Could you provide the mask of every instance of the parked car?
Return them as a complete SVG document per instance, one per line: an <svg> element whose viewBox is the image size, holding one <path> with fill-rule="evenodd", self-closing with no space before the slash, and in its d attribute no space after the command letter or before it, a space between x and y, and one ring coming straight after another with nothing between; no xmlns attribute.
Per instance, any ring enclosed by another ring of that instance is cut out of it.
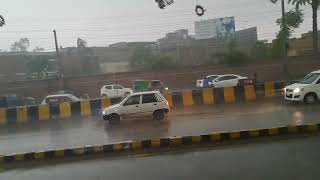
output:
<svg viewBox="0 0 320 180"><path fill-rule="evenodd" d="M203 77L203 78L196 81L196 87L200 88L204 88L209 87L212 83L212 81L216 79L216 78L220 76L221 75L209 75L205 77Z"/></svg>
<svg viewBox="0 0 320 180"><path fill-rule="evenodd" d="M285 87L285 99L289 101L305 102L307 104L312 104L316 103L319 99L320 95L320 70L309 73L302 80L297 83Z"/></svg>
<svg viewBox="0 0 320 180"><path fill-rule="evenodd" d="M37 102L35 98L29 97L20 96L15 94L7 94L5 95L1 95L0 98L0 108L7 108L21 106L32 106L37 104Z"/></svg>
<svg viewBox="0 0 320 180"><path fill-rule="evenodd" d="M216 88L229 87L233 87L241 84L240 83L240 82L249 78L233 74L227 74L225 75L221 75L213 80L211 83L209 83L212 87Z"/></svg>
<svg viewBox="0 0 320 180"><path fill-rule="evenodd" d="M119 85L106 85L101 88L100 93L102 98L108 98L123 97L128 95L134 92L133 91L131 88L126 88Z"/></svg>
<svg viewBox="0 0 320 180"><path fill-rule="evenodd" d="M41 104L44 105L46 104L52 106L57 106L60 104L58 103L69 102L76 102L81 100L75 96L71 94L55 94L57 95L52 95L46 96L43 100Z"/></svg>
<svg viewBox="0 0 320 180"><path fill-rule="evenodd" d="M160 120L164 119L165 114L167 114L170 110L168 101L164 97L159 91L149 91L145 92L134 93L129 95L123 101L118 104L109 107L103 110L102 115L103 113L103 119L108 122L112 124L117 123L122 119L136 117L152 116L156 120Z"/></svg>
<svg viewBox="0 0 320 180"><path fill-rule="evenodd" d="M153 91L158 91L162 92L168 90L168 87L164 85L164 83L159 80L137 80L133 81L133 90L136 92Z"/></svg>

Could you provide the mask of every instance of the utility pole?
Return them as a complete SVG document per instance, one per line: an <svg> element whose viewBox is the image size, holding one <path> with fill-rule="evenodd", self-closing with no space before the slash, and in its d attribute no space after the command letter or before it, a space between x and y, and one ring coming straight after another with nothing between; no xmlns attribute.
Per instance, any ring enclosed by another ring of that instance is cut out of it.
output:
<svg viewBox="0 0 320 180"><path fill-rule="evenodd" d="M286 18L285 11L285 4L284 0L281 0L282 16L282 23L284 31L282 34L283 34L283 49L284 57L283 70L286 80L287 78L287 67L288 59L287 55L288 41L286 32L287 32Z"/></svg>
<svg viewBox="0 0 320 180"><path fill-rule="evenodd" d="M62 71L62 64L59 52L57 37L56 30L53 30L55 43L56 52L57 64L57 68L59 75L59 90L63 90L63 81L62 76L63 78Z"/></svg>

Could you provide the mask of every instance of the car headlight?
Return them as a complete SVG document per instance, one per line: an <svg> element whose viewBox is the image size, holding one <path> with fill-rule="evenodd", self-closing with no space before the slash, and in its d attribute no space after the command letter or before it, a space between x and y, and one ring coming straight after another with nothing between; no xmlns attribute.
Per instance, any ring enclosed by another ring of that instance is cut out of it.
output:
<svg viewBox="0 0 320 180"><path fill-rule="evenodd" d="M167 88L166 86L165 90L169 90L168 86Z"/></svg>
<svg viewBox="0 0 320 180"><path fill-rule="evenodd" d="M295 88L293 92L296 93L298 93L302 90L299 88Z"/></svg>
<svg viewBox="0 0 320 180"><path fill-rule="evenodd" d="M106 113L106 111L103 110L102 113L104 116Z"/></svg>

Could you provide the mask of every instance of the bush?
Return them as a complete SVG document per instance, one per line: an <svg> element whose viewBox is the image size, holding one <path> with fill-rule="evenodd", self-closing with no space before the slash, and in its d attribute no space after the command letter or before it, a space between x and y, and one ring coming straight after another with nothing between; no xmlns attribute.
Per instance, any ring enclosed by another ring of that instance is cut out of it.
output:
<svg viewBox="0 0 320 180"><path fill-rule="evenodd" d="M222 64L224 64L230 66L235 66L240 65L246 62L250 59L248 55L240 51L236 50L234 50L224 53L220 53L213 55L213 58L217 58L219 63Z"/></svg>

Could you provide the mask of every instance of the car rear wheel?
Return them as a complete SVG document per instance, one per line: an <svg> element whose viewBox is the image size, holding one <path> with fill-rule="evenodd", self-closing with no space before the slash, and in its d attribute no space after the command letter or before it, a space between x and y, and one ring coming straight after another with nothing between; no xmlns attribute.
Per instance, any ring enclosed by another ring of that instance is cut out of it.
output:
<svg viewBox="0 0 320 180"><path fill-rule="evenodd" d="M120 116L117 114L111 114L109 119L109 123L112 124L119 124L120 122Z"/></svg>
<svg viewBox="0 0 320 180"><path fill-rule="evenodd" d="M307 104L315 104L317 100L317 99L316 95L312 94L307 94L304 98L304 102Z"/></svg>
<svg viewBox="0 0 320 180"><path fill-rule="evenodd" d="M153 115L154 119L160 121L164 119L165 113L163 110L158 110L154 112Z"/></svg>

